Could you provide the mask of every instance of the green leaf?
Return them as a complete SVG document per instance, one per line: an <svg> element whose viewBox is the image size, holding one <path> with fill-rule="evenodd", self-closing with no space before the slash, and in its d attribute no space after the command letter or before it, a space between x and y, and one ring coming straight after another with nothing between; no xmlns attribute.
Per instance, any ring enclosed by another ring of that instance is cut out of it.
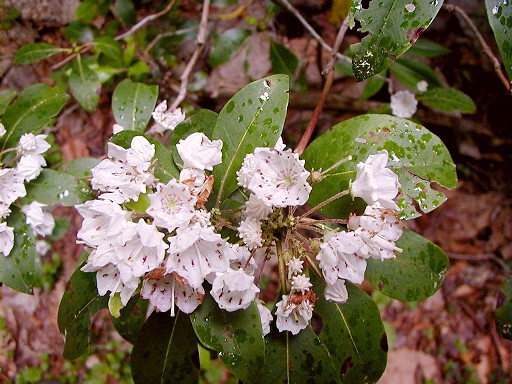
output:
<svg viewBox="0 0 512 384"><path fill-rule="evenodd" d="M92 45L94 46L96 50L104 54L108 57L120 62L121 63L122 56L122 52L120 43L113 38L109 36L104 36L106 37L101 37L96 39L92 41Z"/></svg>
<svg viewBox="0 0 512 384"><path fill-rule="evenodd" d="M72 175L61 173L58 171L46 168L41 173L36 179L26 184L27 195L22 200L27 203L37 201L44 204L51 205L58 203L64 206L71 206L83 203L88 200L93 199L95 195L84 181L78 181Z"/></svg>
<svg viewBox="0 0 512 384"><path fill-rule="evenodd" d="M109 9L110 1L100 0L83 0L78 7L76 11L76 20L81 21L85 23L92 23L97 17L102 15L106 15Z"/></svg>
<svg viewBox="0 0 512 384"><path fill-rule="evenodd" d="M512 3L508 1L492 0L485 0L486 9L489 22L494 34L509 80L512 81Z"/></svg>
<svg viewBox="0 0 512 384"><path fill-rule="evenodd" d="M40 60L54 55L61 52L69 52L69 49L61 48L48 43L40 42L25 45L18 50L15 55L14 61L18 64L30 64L36 62Z"/></svg>
<svg viewBox="0 0 512 384"><path fill-rule="evenodd" d="M370 77L367 82L360 98L363 100L365 100L373 96L379 92L386 82L386 79L387 71L384 71L383 73Z"/></svg>
<svg viewBox="0 0 512 384"><path fill-rule="evenodd" d="M218 352L219 358L233 374L243 381L253 383L259 379L264 360L265 349L260 318L256 303L252 303L247 309L230 312L219 309L211 295L206 294L203 302L190 316L195 333L202 344L206 347Z"/></svg>
<svg viewBox="0 0 512 384"><path fill-rule="evenodd" d="M425 38L421 38L407 51L408 55L431 58L447 54L452 51L449 49L435 42Z"/></svg>
<svg viewBox="0 0 512 384"><path fill-rule="evenodd" d="M35 84L23 90L20 96L15 103L8 106L3 117L3 123L7 132L3 139L3 149L16 147L21 136L26 133L38 133L45 127L50 124L52 118L59 113L66 103L69 97L63 90L57 87L53 88L45 84Z"/></svg>
<svg viewBox="0 0 512 384"><path fill-rule="evenodd" d="M360 43L352 45L351 50L353 54L353 71L357 80L363 80L386 69L394 60L408 50L430 24L443 4L443 0L437 0L433 2L429 0L419 0L413 1L405 0L371 1L366 9L362 7L362 0L356 0L351 10L352 14L362 25L358 32L369 33ZM407 9L412 5L414 9Z"/></svg>
<svg viewBox="0 0 512 384"><path fill-rule="evenodd" d="M125 24L130 25L134 24L136 20L136 16L135 7L132 0L115 0L114 5L118 13L123 20Z"/></svg>
<svg viewBox="0 0 512 384"><path fill-rule="evenodd" d="M232 97L220 111L217 122L213 132L212 139L221 139L223 143L222 153L223 157L223 163L214 167L215 187L217 197L216 206L220 206L223 200L238 188L236 177L236 172L240 169L246 154L253 152L256 147L273 147L282 132L288 103L288 77L284 75L274 75L249 84Z"/></svg>
<svg viewBox="0 0 512 384"><path fill-rule="evenodd" d="M208 138L212 138L214 126L215 127L218 115L214 112L206 109L202 109L190 116L176 127L171 137L170 150L176 164L183 164L175 145L182 139L184 139L193 133L198 132L204 133Z"/></svg>
<svg viewBox="0 0 512 384"><path fill-rule="evenodd" d="M39 278L35 272L35 260L38 256L35 251L35 239L34 232L26 222L26 217L17 209L11 208L13 211L6 220L8 226L14 228L14 245L9 255L5 256L0 252L0 282L20 292L31 294L33 286L38 282Z"/></svg>
<svg viewBox="0 0 512 384"><path fill-rule="evenodd" d="M320 339L330 352L332 361L340 375L343 383L374 383L380 378L386 366L386 356L388 348L386 335L377 305L366 293L359 288L347 282L348 300L344 304L339 304L325 300L321 294L315 305L315 310L322 319L322 329L319 335Z"/></svg>
<svg viewBox="0 0 512 384"><path fill-rule="evenodd" d="M325 345L321 341L315 334L309 325L296 335L286 332L281 333L273 329L271 334L265 336L266 348L264 373L258 381L264 384L286 383L303 384L321 384L340 383L339 372L336 368L331 356Z"/></svg>
<svg viewBox="0 0 512 384"><path fill-rule="evenodd" d="M506 280L503 284L498 295L498 297L495 314L495 318L496 326L497 330L502 337L508 339L512 339L512 275L509 274Z"/></svg>
<svg viewBox="0 0 512 384"><path fill-rule="evenodd" d="M415 60L399 59L390 66L391 73L402 83L414 92L418 91L417 83L425 80L430 88L437 87L445 87L435 72L427 65Z"/></svg>
<svg viewBox="0 0 512 384"><path fill-rule="evenodd" d="M113 94L112 107L116 123L128 130L134 130L140 132L144 132L154 110L158 94L158 85L150 86L140 83L136 83L126 78L118 85Z"/></svg>
<svg viewBox="0 0 512 384"><path fill-rule="evenodd" d="M148 301L142 299L137 295L130 299L126 306L120 310L120 317L117 318L113 317L112 320L115 327L119 334L128 341L134 344L146 320L146 317L148 305Z"/></svg>
<svg viewBox="0 0 512 384"><path fill-rule="evenodd" d="M270 48L270 57L272 65L273 72L277 74L287 74L290 78L294 78L297 69L299 64L299 60L295 54L290 50L283 45L275 42L276 41L271 41Z"/></svg>
<svg viewBox="0 0 512 384"><path fill-rule="evenodd" d="M113 136L110 141L124 148L130 148L132 139L136 136L144 136L151 144L155 145L155 152L154 161L155 167L154 174L161 183L167 183L171 178L179 179L179 171L174 162L170 151L164 145L153 138L135 131L125 130Z"/></svg>
<svg viewBox="0 0 512 384"><path fill-rule="evenodd" d="M367 157L383 149L387 149L390 158L387 166L398 175L401 185L399 198L397 202L401 210L400 217L408 219L421 215L415 207L416 203L422 212L430 212L446 200L444 194L431 188L430 182L435 182L447 188L454 188L457 184L455 166L447 149L440 139L425 128L408 120L386 115L361 115L338 124L312 142L304 152L302 158L306 161L305 165L307 169L326 170L351 155L351 160L346 162L328 172L320 183L314 184L308 204L314 206L340 192L348 189L350 179L355 180L357 163L366 161ZM354 201L347 195L323 207L320 211L327 216L337 218L347 218L349 213L358 211L365 206L359 198Z"/></svg>
<svg viewBox="0 0 512 384"><path fill-rule="evenodd" d="M167 313L153 313L143 327L135 343L131 356L131 367L134 384L161 383L175 383L192 384L198 382L199 372L192 359L197 352L197 341L188 316L179 311L174 318Z"/></svg>
<svg viewBox="0 0 512 384"><path fill-rule="evenodd" d="M404 251L397 254L395 259L382 260L369 259L365 276L373 286L387 296L403 301L418 301L428 298L440 288L449 265L449 260L445 253L437 246L423 237L410 230L406 230L396 245Z"/></svg>
<svg viewBox="0 0 512 384"><path fill-rule="evenodd" d="M452 112L457 110L463 113L471 114L476 112L476 106L470 97L464 93L454 88L434 88L418 95L417 94L417 99L426 105L446 112Z"/></svg>
<svg viewBox="0 0 512 384"><path fill-rule="evenodd" d="M87 64L84 63L79 55L73 65L69 79L69 84L72 95L77 100L84 110L90 113L95 111L98 103L101 90L101 83L96 73L89 68Z"/></svg>
<svg viewBox="0 0 512 384"><path fill-rule="evenodd" d="M71 360L79 357L86 353L91 343L92 335L90 318L98 311L107 306L108 296L103 297L98 295L97 291L95 274L81 271L79 266L71 277L65 292L59 306L58 319L59 330L63 334L65 342L64 351L64 357Z"/></svg>
<svg viewBox="0 0 512 384"><path fill-rule="evenodd" d="M234 28L226 31L216 37L209 54L208 61L214 67L218 66L228 61L245 40L251 33L249 30L238 28Z"/></svg>
<svg viewBox="0 0 512 384"><path fill-rule="evenodd" d="M100 163L101 160L95 158L87 157L84 157L76 159L70 160L66 162L59 168L59 172L67 174L72 176L78 179L86 179L92 177L91 170L95 166Z"/></svg>
<svg viewBox="0 0 512 384"><path fill-rule="evenodd" d="M5 89L7 90L0 90L0 118L5 113L6 109L12 100L13 100L17 93L16 91L9 89Z"/></svg>

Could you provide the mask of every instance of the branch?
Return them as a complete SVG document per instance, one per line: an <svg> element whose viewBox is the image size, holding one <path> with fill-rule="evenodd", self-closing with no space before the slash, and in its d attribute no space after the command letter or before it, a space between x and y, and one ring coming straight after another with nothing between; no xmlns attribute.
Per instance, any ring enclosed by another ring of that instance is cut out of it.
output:
<svg viewBox="0 0 512 384"><path fill-rule="evenodd" d="M286 0L276 0L277 3L279 3L295 16L313 37L328 51L335 55L339 60L351 62L351 58L337 52L339 50L335 50L334 47L329 46L322 38L313 28L300 13L297 9Z"/></svg>
<svg viewBox="0 0 512 384"><path fill-rule="evenodd" d="M209 12L210 0L204 0L201 18L197 39L197 46L192 56L186 66L184 71L180 77L181 82L179 91L177 97L169 108L170 111L174 111L181 103L185 99L188 85L189 77L203 49L204 45L206 41L208 16Z"/></svg>
<svg viewBox="0 0 512 384"><path fill-rule="evenodd" d="M448 12L454 13L461 18L462 18L478 41L483 50L484 54L489 58L493 66L495 72L507 90L508 92L512 92L512 84L508 80L505 74L503 73L500 61L496 57L489 46L486 42L476 26L466 13L461 8L456 5L450 4L445 4L444 6Z"/></svg>
<svg viewBox="0 0 512 384"><path fill-rule="evenodd" d="M338 51L348 28L348 15L343 22L340 28L331 52L331 57L326 67L322 72L323 74L327 73L327 77L322 92L320 99L314 110L313 115L308 125L295 150L296 153L300 155L306 148L310 140L316 126L319 117L331 88L334 77L334 64L336 57Z"/></svg>

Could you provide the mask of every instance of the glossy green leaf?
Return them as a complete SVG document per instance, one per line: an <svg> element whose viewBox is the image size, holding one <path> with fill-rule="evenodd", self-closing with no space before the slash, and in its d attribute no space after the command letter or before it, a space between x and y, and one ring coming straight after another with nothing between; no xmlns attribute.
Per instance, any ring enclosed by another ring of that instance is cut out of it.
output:
<svg viewBox="0 0 512 384"><path fill-rule="evenodd" d="M339 372L334 363L332 357L326 347L312 330L310 325L296 335L286 332L281 333L274 329L271 333L265 337L265 360L264 373L258 381L263 384L289 383L298 384L330 384L341 383L339 376Z"/></svg>
<svg viewBox="0 0 512 384"><path fill-rule="evenodd" d="M424 38L420 38L407 52L408 55L431 58L431 57L435 57L447 54L452 51L449 49L433 41Z"/></svg>
<svg viewBox="0 0 512 384"><path fill-rule="evenodd" d="M161 383L175 383L192 384L198 382L199 372L193 362L193 358L197 351L197 344L195 335L187 315L178 311L175 317L171 317L169 313L153 313L143 327L135 343L131 356L131 367L134 384Z"/></svg>
<svg viewBox="0 0 512 384"><path fill-rule="evenodd" d="M148 307L148 301L140 298L138 295L130 299L126 306L120 310L120 316L117 318L113 317L112 320L115 327L119 334L128 341L134 344L146 320L146 316Z"/></svg>
<svg viewBox="0 0 512 384"><path fill-rule="evenodd" d="M178 152L176 149L176 144L181 140L196 132L203 132L210 140L213 135L213 130L216 124L218 115L214 112L206 109L203 109L196 112L176 127L171 137L170 147L169 147L175 162L178 164L182 164L182 162Z"/></svg>
<svg viewBox="0 0 512 384"><path fill-rule="evenodd" d="M476 105L468 95L454 88L434 88L418 95L417 94L417 99L425 105L447 112L459 111L463 113L471 114L476 112Z"/></svg>
<svg viewBox="0 0 512 384"><path fill-rule="evenodd" d="M124 130L113 136L110 141L124 148L130 148L132 139L136 136L144 136L151 144L155 145L155 155L153 159L155 168L154 169L154 174L161 183L167 183L171 178L179 179L179 171L174 162L170 151L161 143L153 138L135 131L128 130Z"/></svg>
<svg viewBox="0 0 512 384"><path fill-rule="evenodd" d="M288 77L284 75L274 75L249 84L232 97L226 104L220 112L213 132L212 139L221 139L223 143L222 153L223 157L223 163L214 167L215 187L217 191L216 206L220 206L223 200L229 197L238 187L236 179L236 172L240 169L246 154L253 152L256 147L273 147L282 132L288 104Z"/></svg>
<svg viewBox="0 0 512 384"><path fill-rule="evenodd" d="M387 150L389 154L388 167L398 175L401 185L397 203L401 210L399 217L410 219L420 215L415 206L416 203L422 212L430 212L446 200L444 194L433 189L429 183L435 182L447 188L454 188L457 184L455 166L447 149L440 139L425 128L408 120L386 115L361 115L338 124L312 142L304 152L302 158L306 160L306 169L325 170L351 155L352 159L329 171L320 183L314 184L308 204L314 206L340 192L348 189L350 179L355 180L357 163L366 161L367 157L383 149ZM350 212L358 211L365 206L359 198L354 201L347 195L323 207L320 212L330 217L346 218Z"/></svg>
<svg viewBox="0 0 512 384"><path fill-rule="evenodd" d="M97 291L95 274L81 271L79 266L71 277L59 307L58 318L58 326L65 339L64 356L68 359L75 359L86 353L91 343L92 336L91 327L91 317L98 311L107 306L108 296L99 296Z"/></svg>
<svg viewBox="0 0 512 384"><path fill-rule="evenodd" d="M40 42L25 45L18 50L15 55L14 61L18 64L30 64L38 61L45 58L50 57L58 53L62 52L69 51L69 49L61 48L48 43Z"/></svg>
<svg viewBox="0 0 512 384"><path fill-rule="evenodd" d="M154 110L158 94L158 85L150 86L140 83L136 83L126 78L118 85L113 94L112 104L112 108L116 122L127 130L134 130L140 132L144 132Z"/></svg>
<svg viewBox="0 0 512 384"><path fill-rule="evenodd" d="M486 9L489 22L494 34L504 65L507 74L510 81L512 81L512 4L510 1L496 0L485 0Z"/></svg>
<svg viewBox="0 0 512 384"><path fill-rule="evenodd" d="M3 138L3 149L16 147L21 136L26 133L38 133L45 127L49 125L51 121L61 110L68 100L69 96L61 89L57 87L53 88L46 84L35 84L23 90L20 96L15 103L8 106L4 114L2 122L7 132Z"/></svg>
<svg viewBox="0 0 512 384"><path fill-rule="evenodd" d="M94 46L96 50L115 60L119 60L121 63L122 55L121 44L113 38L109 36L103 36L105 37L100 37L92 41L92 45Z"/></svg>
<svg viewBox="0 0 512 384"><path fill-rule="evenodd" d="M341 378L343 383L375 383L383 373L386 366L386 357L388 348L386 335L377 305L366 293L359 288L347 282L348 300L342 304L327 301L321 294L315 305L315 310L322 319L322 329L319 335L320 339L330 352L332 361Z"/></svg>
<svg viewBox="0 0 512 384"><path fill-rule="evenodd" d="M397 247L402 248L403 252L398 253L396 258L383 261L369 258L365 276L373 286L387 296L403 301L417 301L425 299L432 295L440 288L449 265L449 260L445 253L437 246L423 237L410 230L405 230L403 235L396 243Z"/></svg>
<svg viewBox="0 0 512 384"><path fill-rule="evenodd" d="M31 294L33 286L38 282L39 278L35 270L35 259L39 257L35 251L35 237L33 231L26 222L26 217L18 209L12 208L12 212L6 220L8 226L14 228L14 245L9 255L5 256L0 252L0 282L18 291Z"/></svg>
<svg viewBox="0 0 512 384"><path fill-rule="evenodd" d="M96 73L92 71L79 55L73 65L69 79L69 84L72 95L79 103L84 110L90 113L95 112L99 100L99 96L101 92L101 83Z"/></svg>
<svg viewBox="0 0 512 384"><path fill-rule="evenodd" d="M27 195L22 199L27 203L34 201L49 205L53 205L58 203L64 206L71 206L83 203L88 200L95 198L95 195L90 188L87 183L77 180L74 176L46 168L41 173L37 178L26 184Z"/></svg>
<svg viewBox="0 0 512 384"><path fill-rule="evenodd" d="M399 59L390 66L391 73L403 84L414 92L418 92L418 82L423 81L427 82L429 88L438 87L445 87L435 72L427 65L415 60Z"/></svg>
<svg viewBox="0 0 512 384"><path fill-rule="evenodd" d="M238 28L233 28L224 32L216 37L209 54L209 63L214 67L218 66L228 61L232 56L236 52L243 42L251 33L249 30Z"/></svg>
<svg viewBox="0 0 512 384"><path fill-rule="evenodd" d="M362 0L356 0L351 10L352 16L361 23L360 33L369 32L360 43L350 46L353 54L353 71L356 79L363 80L386 69L394 60L408 50L430 24L443 4L443 0L418 0L414 1L406 0L370 1L368 8L363 8Z"/></svg>
<svg viewBox="0 0 512 384"><path fill-rule="evenodd" d="M232 373L244 382L253 383L259 380L264 360L265 349L259 312L254 301L247 309L230 312L219 309L211 295L206 294L203 302L190 316L195 333L202 344L206 347L218 352L218 357Z"/></svg>
<svg viewBox="0 0 512 384"><path fill-rule="evenodd" d="M59 172L71 175L78 179L86 179L92 177L91 169L102 161L96 158L86 157L81 157L83 158L74 159L66 162L59 168Z"/></svg>
<svg viewBox="0 0 512 384"><path fill-rule="evenodd" d="M379 92L386 83L386 79L387 71L384 71L383 73L370 77L366 83L362 94L360 98L365 100L373 96Z"/></svg>
<svg viewBox="0 0 512 384"><path fill-rule="evenodd" d="M4 114L6 109L12 100L13 100L17 93L16 91L10 89L6 89L4 90L0 90L0 118Z"/></svg>
<svg viewBox="0 0 512 384"><path fill-rule="evenodd" d="M283 45L274 41L271 41L270 48L270 56L272 67L274 73L285 74L292 78L295 76L299 64L299 60L295 54L290 50Z"/></svg>
<svg viewBox="0 0 512 384"><path fill-rule="evenodd" d="M495 314L495 318L496 326L497 330L502 337L508 339L512 339L512 275L509 274L506 280L502 286L498 295L498 296Z"/></svg>

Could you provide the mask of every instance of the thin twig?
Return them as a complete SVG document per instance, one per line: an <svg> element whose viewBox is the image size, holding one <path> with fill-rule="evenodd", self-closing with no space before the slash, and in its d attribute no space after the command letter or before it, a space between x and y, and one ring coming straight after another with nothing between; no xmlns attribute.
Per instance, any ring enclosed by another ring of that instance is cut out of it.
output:
<svg viewBox="0 0 512 384"><path fill-rule="evenodd" d="M275 0L283 6L296 17L312 36L327 50L335 55L339 59L345 61L351 62L350 58L338 52L338 50L333 47L329 46L300 13L297 9L286 0Z"/></svg>
<svg viewBox="0 0 512 384"><path fill-rule="evenodd" d="M344 196L348 194L349 192L347 189L336 194L322 202L318 204L314 207L300 216L298 220L303 219L307 217L314 212L333 201Z"/></svg>
<svg viewBox="0 0 512 384"><path fill-rule="evenodd" d="M476 26L473 22L465 12L465 11L456 5L450 4L445 4L444 6L447 11L454 13L464 20L467 25L478 41L482 48L484 53L490 60L493 66L495 72L501 81L504 85L508 92L512 92L512 85L507 78L507 77L503 72L500 62L494 54L489 46Z"/></svg>
<svg viewBox="0 0 512 384"><path fill-rule="evenodd" d="M128 36L133 34L140 29L150 22L160 17L170 11L174 4L176 0L172 0L163 10L154 14L149 15L144 18L128 30L114 37L114 40L118 41ZM71 55L67 57L63 60L57 63L52 66L52 70L58 69L73 59L79 54L85 53L91 50L93 46L89 41L88 43L84 44L82 49L78 52Z"/></svg>
<svg viewBox="0 0 512 384"><path fill-rule="evenodd" d="M336 58L336 54L340 47L348 27L348 15L343 22L339 30L331 53L331 57L326 67L322 72L327 75L326 81L324 85L320 99L316 106L311 119L295 150L296 153L300 155L306 148L310 140L318 121L321 112L322 112L324 104L330 91L334 77L334 63Z"/></svg>
<svg viewBox="0 0 512 384"><path fill-rule="evenodd" d="M172 104L169 108L170 111L174 111L181 103L185 98L187 91L189 77L203 49L204 45L206 41L208 16L209 12L210 0L205 0L203 3L203 7L202 12L197 39L196 38L197 45L195 50L192 56L186 66L184 71L180 77L181 82L180 89L176 98Z"/></svg>

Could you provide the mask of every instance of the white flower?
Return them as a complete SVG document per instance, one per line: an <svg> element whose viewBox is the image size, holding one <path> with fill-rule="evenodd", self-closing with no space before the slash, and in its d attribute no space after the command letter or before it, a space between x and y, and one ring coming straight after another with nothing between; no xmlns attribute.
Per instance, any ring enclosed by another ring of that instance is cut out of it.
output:
<svg viewBox="0 0 512 384"><path fill-rule="evenodd" d="M327 284L324 294L326 299L332 301L339 303L345 303L348 299L348 293L347 289L345 285L345 280L339 279L333 284Z"/></svg>
<svg viewBox="0 0 512 384"><path fill-rule="evenodd" d="M3 255L4 256L8 256L10 253L13 247L14 243L14 229L11 227L7 226L7 223L1 221L0 226L0 251Z"/></svg>
<svg viewBox="0 0 512 384"><path fill-rule="evenodd" d="M91 182L93 188L103 192L109 192L105 197L118 203L122 203L132 200L137 201L140 193L145 193L147 187L153 184L155 180L154 176L150 170L151 166L150 162L153 157L155 152L154 145L149 143L143 136L137 136L132 139L131 148L125 149L113 143L108 143L108 154L109 158L102 161L90 171L93 176Z"/></svg>
<svg viewBox="0 0 512 384"><path fill-rule="evenodd" d="M202 170L212 170L214 166L222 162L222 152L221 152L223 144L221 140L210 141L202 132L195 132L183 140L181 140L176 144L176 148L180 156L184 163L184 167L196 168Z"/></svg>
<svg viewBox="0 0 512 384"><path fill-rule="evenodd" d="M118 124L114 124L112 128L113 130L113 135L114 135L124 130L125 130L124 127Z"/></svg>
<svg viewBox="0 0 512 384"><path fill-rule="evenodd" d="M36 135L29 133L21 135L17 148L18 155L38 154L40 155L47 151L51 146L45 139L49 136L44 134Z"/></svg>
<svg viewBox="0 0 512 384"><path fill-rule="evenodd" d="M302 273L303 267L303 260L299 259L295 257L293 257L288 261L287 265L288 269L288 280L291 280L293 275L297 275Z"/></svg>
<svg viewBox="0 0 512 384"><path fill-rule="evenodd" d="M225 272L217 273L212 285L211 294L221 309L225 309L229 312L247 308L255 298L256 293L260 291L258 287L254 283L254 277L247 274L241 269L235 270L229 269Z"/></svg>
<svg viewBox="0 0 512 384"><path fill-rule="evenodd" d="M405 90L406 91L399 91L391 96L391 102L392 114L398 117L405 118L409 118L413 116L417 109L418 102L415 97L414 94L409 91Z"/></svg>
<svg viewBox="0 0 512 384"><path fill-rule="evenodd" d="M109 290L113 296L116 293L120 293L121 302L125 306L138 287L140 279L135 277L127 281L123 281L120 273L117 267L111 264L110 264L98 270L96 275L98 294L103 297ZM87 272L91 272L84 267L80 270Z"/></svg>
<svg viewBox="0 0 512 384"><path fill-rule="evenodd" d="M1 122L0 125L0 138L4 136L6 132L6 130L3 124Z"/></svg>
<svg viewBox="0 0 512 384"><path fill-rule="evenodd" d="M180 173L179 178L179 182L187 185L192 193L197 196L202 192L206 179L206 174L203 170L195 168L183 168Z"/></svg>
<svg viewBox="0 0 512 384"><path fill-rule="evenodd" d="M417 83L417 88L419 92L423 92L427 91L428 85L428 83L424 80L422 80Z"/></svg>
<svg viewBox="0 0 512 384"><path fill-rule="evenodd" d="M7 218L10 215L11 211L9 207L10 207L9 205L2 203L0 203L0 218L3 219Z"/></svg>
<svg viewBox="0 0 512 384"><path fill-rule="evenodd" d="M156 192L148 195L151 202L150 206L146 212L154 218L154 224L167 229L171 232L178 227L187 226L194 215L194 208L197 198L190 193L189 189L186 185L178 183L175 179L171 179L166 185L158 183Z"/></svg>
<svg viewBox="0 0 512 384"><path fill-rule="evenodd" d="M44 166L46 166L46 162L43 156L36 154L28 154L20 157L16 168L17 172L23 177L25 181L30 181L36 178L41 172Z"/></svg>
<svg viewBox="0 0 512 384"><path fill-rule="evenodd" d="M130 219L130 212L123 210L120 205L111 201L102 199L100 200L90 200L83 204L74 206L84 219L80 228L77 234L77 238L82 242L92 247L108 242L110 239L119 237L127 226Z"/></svg>
<svg viewBox="0 0 512 384"><path fill-rule="evenodd" d="M167 112L167 101L165 100L158 105L157 105L152 115L153 118L157 124L155 127L155 132L159 133L163 133L167 130L174 130L177 125L185 120L185 114L181 112L181 108L177 108L172 112Z"/></svg>
<svg viewBox="0 0 512 384"><path fill-rule="evenodd" d="M270 323L272 322L273 318L270 310L260 302L258 300L257 302L257 307L259 311L261 323L262 323L263 336L267 335L270 331Z"/></svg>
<svg viewBox="0 0 512 384"><path fill-rule="evenodd" d="M310 282L310 278L302 274L295 276L292 277L291 291L296 292L300 292L304 294L313 286Z"/></svg>
<svg viewBox="0 0 512 384"><path fill-rule="evenodd" d="M26 216L26 223L33 229L35 233L44 237L51 234L55 225L54 219L51 213L42 209L48 206L46 204L42 204L36 201L34 201L30 204L22 207L22 211Z"/></svg>
<svg viewBox="0 0 512 384"><path fill-rule="evenodd" d="M240 237L248 247L251 250L262 245L262 235L261 222L257 219L249 217L239 223L238 231Z"/></svg>
<svg viewBox="0 0 512 384"><path fill-rule="evenodd" d="M51 249L51 246L48 242L44 240L37 240L35 245L36 253L42 256L46 255Z"/></svg>
<svg viewBox="0 0 512 384"><path fill-rule="evenodd" d="M17 173L16 169L10 168L6 168L1 170L0 171L0 203L3 203L9 206L11 204L19 197L22 197L26 195L25 187L23 181L23 176Z"/></svg>
<svg viewBox="0 0 512 384"><path fill-rule="evenodd" d="M290 150L283 151L267 148L256 148L254 154L245 159L241 169L237 172L239 185L247 188L261 201L270 206L281 207L302 205L308 200L311 187L307 181L310 174L304 167L304 161L299 159L297 154L295 154Z"/></svg>
<svg viewBox="0 0 512 384"><path fill-rule="evenodd" d="M243 269L245 273L249 275L253 275L258 267L254 257L251 253L247 247L234 244L227 243L226 254L230 262L230 268L235 270L239 269Z"/></svg>
<svg viewBox="0 0 512 384"><path fill-rule="evenodd" d="M350 185L351 193L354 197L359 197L365 200L366 203L370 205L378 203L387 208L398 209L398 206L394 203L393 199L397 196L400 185L397 175L391 170L386 167L388 160L388 153L385 149L374 155L370 155L366 161L357 164L357 173L355 181Z"/></svg>
<svg viewBox="0 0 512 384"><path fill-rule="evenodd" d="M346 279L354 283L361 283L364 279L364 275L366 268L366 260L357 253L365 246L362 239L353 232L347 232L343 231L336 234L320 245L321 249L316 258L320 262L319 264L325 279L328 284L334 284L338 278Z"/></svg>
<svg viewBox="0 0 512 384"><path fill-rule="evenodd" d="M280 151L284 151L286 147L286 146L283 141L282 137L280 136L277 141L274 147L275 150Z"/></svg>
<svg viewBox="0 0 512 384"><path fill-rule="evenodd" d="M260 220L265 220L270 214L273 210L271 206L267 205L253 194L251 193L248 200L245 204L245 213L247 217L254 218Z"/></svg>
<svg viewBox="0 0 512 384"><path fill-rule="evenodd" d="M167 273L175 272L181 277L187 280L191 287L198 288L203 282L206 276L215 272L224 272L228 269L229 263L229 259L225 256L226 243L219 234L213 232L213 229L201 227L198 223L190 227L179 227L176 231L176 235L169 238L169 256L166 263Z"/></svg>
<svg viewBox="0 0 512 384"><path fill-rule="evenodd" d="M367 206L363 215L350 217L347 225L349 229L353 230L363 240L367 247L361 251L365 256L383 260L396 257L396 252L402 252L401 248L396 247L395 243L402 235L403 231L403 227L400 221L396 216L395 212L389 209L384 208L378 204L371 206Z"/></svg>
<svg viewBox="0 0 512 384"><path fill-rule="evenodd" d="M165 312L171 309L171 316L175 316L174 309L175 304L183 312L188 314L194 311L198 305L202 303L204 296L204 290L202 286L197 289L192 288L182 279L176 278L175 274L168 274L159 279L145 279L140 293L141 297L145 299L149 299L151 305L160 312Z"/></svg>
<svg viewBox="0 0 512 384"><path fill-rule="evenodd" d="M276 317L276 326L280 332L288 331L295 335L297 334L308 325L313 313L313 306L308 300L304 300L297 304L291 301L288 295L283 295L281 301L276 304L277 309L275 313Z"/></svg>

